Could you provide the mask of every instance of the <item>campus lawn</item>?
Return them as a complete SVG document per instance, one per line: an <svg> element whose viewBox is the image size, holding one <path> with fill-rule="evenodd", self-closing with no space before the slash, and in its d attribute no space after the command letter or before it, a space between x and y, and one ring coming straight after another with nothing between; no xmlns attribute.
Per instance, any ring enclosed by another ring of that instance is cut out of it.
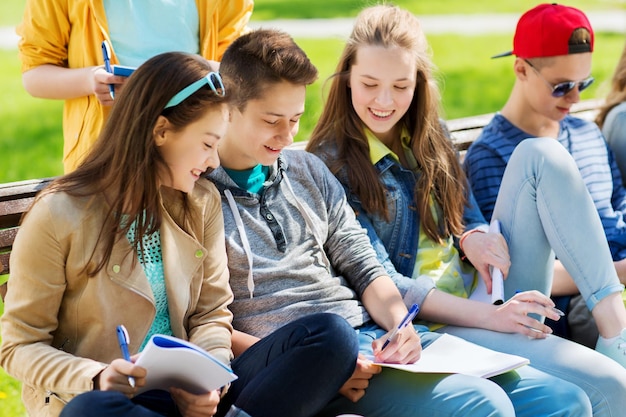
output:
<svg viewBox="0 0 626 417"><path fill-rule="evenodd" d="M253 19L258 20L304 18L325 18L355 16L362 8L376 3L376 0L317 0L313 2L304 0L256 0ZM420 1L410 0L396 0L391 2L407 9L418 15L423 14L466 14L489 13L519 13L532 7L539 3L539 0L424 0ZM14 24L20 20L26 0L2 0L0 7L0 26ZM609 10L624 7L624 0L567 0L566 4L571 6L578 7L586 11L599 10Z"/></svg>

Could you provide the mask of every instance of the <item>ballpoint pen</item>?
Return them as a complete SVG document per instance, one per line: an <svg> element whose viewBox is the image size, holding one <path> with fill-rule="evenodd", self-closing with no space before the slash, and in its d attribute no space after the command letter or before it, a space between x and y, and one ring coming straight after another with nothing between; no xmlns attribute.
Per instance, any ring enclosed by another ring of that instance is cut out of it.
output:
<svg viewBox="0 0 626 417"><path fill-rule="evenodd" d="M117 325L117 336L120 348L124 359L131 362L131 360L128 348L129 340L129 336L127 330L124 325ZM135 388L135 380L133 376L128 376L128 382L131 387Z"/></svg>
<svg viewBox="0 0 626 417"><path fill-rule="evenodd" d="M418 312L419 308L417 304L413 304L406 316L403 319L400 324L396 327L388 338L384 343L381 349L382 352L387 346L397 334L400 331L410 323L411 323L414 318Z"/></svg>
<svg viewBox="0 0 626 417"><path fill-rule="evenodd" d="M105 68L107 72L112 73L112 69L111 67L110 60L111 52L109 44L107 40L102 41L102 51L104 62ZM115 97L115 91L114 86L113 84L109 84L109 90L111 98L114 99Z"/></svg>

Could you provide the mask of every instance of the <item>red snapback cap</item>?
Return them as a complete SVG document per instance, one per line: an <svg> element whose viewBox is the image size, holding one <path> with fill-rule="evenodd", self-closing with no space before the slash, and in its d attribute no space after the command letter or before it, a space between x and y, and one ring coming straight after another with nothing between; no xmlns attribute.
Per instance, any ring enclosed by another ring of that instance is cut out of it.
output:
<svg viewBox="0 0 626 417"><path fill-rule="evenodd" d="M550 4L539 5L523 14L517 24L513 44L513 50L491 57L495 58L513 55L524 58L548 57L593 51L594 35L590 22L584 13L578 9L554 3ZM590 32L590 44L568 45L573 31L583 27Z"/></svg>

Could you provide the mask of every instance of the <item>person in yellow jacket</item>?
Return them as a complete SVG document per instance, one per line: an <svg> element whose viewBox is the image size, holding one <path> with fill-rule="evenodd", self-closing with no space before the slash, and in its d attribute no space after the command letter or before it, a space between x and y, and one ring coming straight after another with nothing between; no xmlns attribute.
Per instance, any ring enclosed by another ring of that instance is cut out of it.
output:
<svg viewBox="0 0 626 417"><path fill-rule="evenodd" d="M200 54L210 60L218 61L229 44L245 32L253 9L253 0L94 0L75 2L56 0L27 0L22 23L16 29L21 39L18 44L25 90L34 97L65 100L63 115L63 131L64 139L63 162L65 173L73 171L87 154L99 133L114 101L109 92L110 83L119 91L122 87L126 77L110 75L103 67L102 41L107 40L111 46L111 64L121 64L135 67L154 55L169 51L180 51Z"/></svg>

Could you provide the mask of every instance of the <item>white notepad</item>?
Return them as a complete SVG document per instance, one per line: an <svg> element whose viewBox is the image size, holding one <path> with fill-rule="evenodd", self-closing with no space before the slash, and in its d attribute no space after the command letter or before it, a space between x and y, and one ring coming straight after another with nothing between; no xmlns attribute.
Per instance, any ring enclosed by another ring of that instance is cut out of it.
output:
<svg viewBox="0 0 626 417"><path fill-rule="evenodd" d="M232 370L206 351L192 343L172 336L162 335L153 335L137 360L136 364L143 367L147 370L146 385L138 389L138 394L153 389L169 390L170 387L177 387L194 394L202 394L223 387L237 378Z"/></svg>
<svg viewBox="0 0 626 417"><path fill-rule="evenodd" d="M481 276L478 277L477 285L469 298L470 299L482 302L486 302L494 304L502 304L504 301L504 292L503 275L500 269L490 266L492 281L492 293L488 295L485 283ZM500 233L501 231L499 221L494 219L489 226L489 233Z"/></svg>
<svg viewBox="0 0 626 417"><path fill-rule="evenodd" d="M421 357L416 363L407 365L383 363L376 363L379 365L416 373L439 373L462 374L485 378L495 376L513 370L530 363L529 359L515 355L498 352L464 340L458 337L445 333L423 350Z"/></svg>

